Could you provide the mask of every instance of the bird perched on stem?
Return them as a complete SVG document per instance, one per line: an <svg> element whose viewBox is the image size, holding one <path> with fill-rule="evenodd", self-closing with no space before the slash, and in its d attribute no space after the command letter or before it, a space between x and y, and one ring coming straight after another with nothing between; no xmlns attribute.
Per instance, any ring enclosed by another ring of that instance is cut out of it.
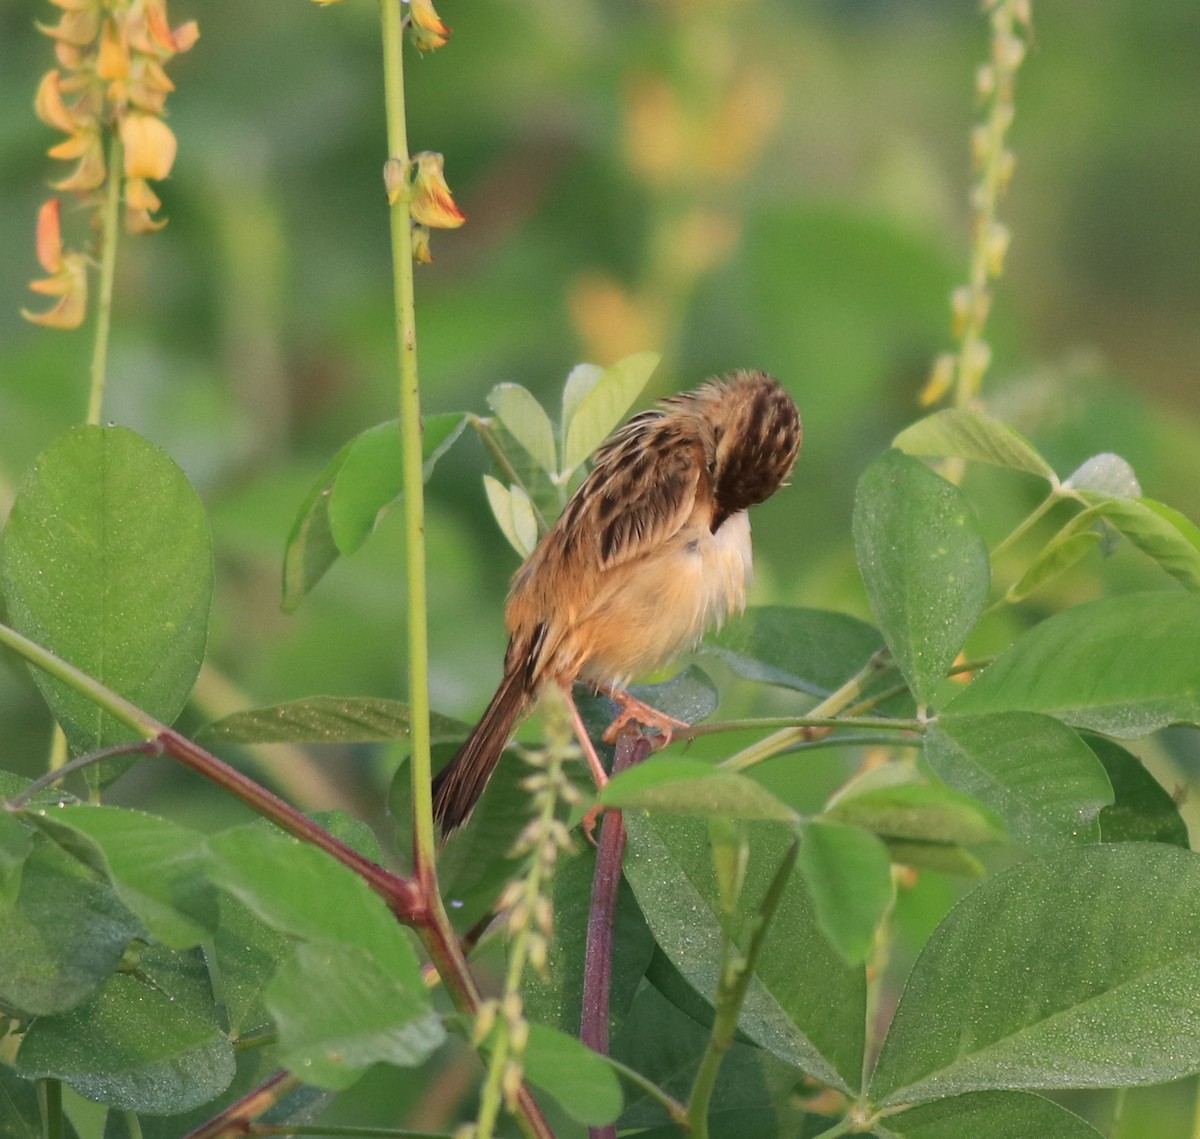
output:
<svg viewBox="0 0 1200 1139"><path fill-rule="evenodd" d="M599 785L607 779L569 693L577 678L609 693L625 709L605 735L608 740L630 718L659 729L666 743L672 727L686 726L634 699L621 689L630 678L659 666L688 648L729 613L743 609L752 569L748 509L781 488L793 468L801 440L800 417L791 396L775 379L759 371L739 371L663 400L658 407L634 416L600 448L591 471L555 523L514 576L504 616L510 638L501 683L469 739L433 782L434 816L446 832L466 821L516 726L545 682L560 684L572 710L578 735Z"/></svg>

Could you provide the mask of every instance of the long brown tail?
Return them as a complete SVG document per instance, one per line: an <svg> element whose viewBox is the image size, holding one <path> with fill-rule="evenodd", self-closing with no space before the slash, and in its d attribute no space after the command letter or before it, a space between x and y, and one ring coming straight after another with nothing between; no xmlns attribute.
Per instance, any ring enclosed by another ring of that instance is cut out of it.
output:
<svg viewBox="0 0 1200 1139"><path fill-rule="evenodd" d="M482 717L460 750L433 780L433 815L445 834L462 824L471 812L482 793L518 720L530 702L530 694L524 682L523 669L507 672Z"/></svg>

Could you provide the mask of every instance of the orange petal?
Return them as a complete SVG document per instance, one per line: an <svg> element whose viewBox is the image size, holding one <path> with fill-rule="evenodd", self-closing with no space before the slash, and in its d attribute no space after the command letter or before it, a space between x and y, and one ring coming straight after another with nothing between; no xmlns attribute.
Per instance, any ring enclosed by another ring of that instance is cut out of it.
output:
<svg viewBox="0 0 1200 1139"><path fill-rule="evenodd" d="M107 169L104 154L98 138L94 137L94 144L83 152L75 169L67 177L52 184L55 189L67 192L85 192L96 189L103 184L107 176Z"/></svg>
<svg viewBox="0 0 1200 1139"><path fill-rule="evenodd" d="M442 155L428 151L417 154L413 160L414 172L410 209L413 219L420 224L435 228L456 228L462 225L466 219L454 202L443 172L444 159Z"/></svg>
<svg viewBox="0 0 1200 1139"><path fill-rule="evenodd" d="M430 242L430 232L427 227L415 224L412 228L412 252L413 260L420 264L433 264Z"/></svg>
<svg viewBox="0 0 1200 1139"><path fill-rule="evenodd" d="M36 226L36 248L38 261L47 272L55 273L62 267L61 212L61 204L59 198L49 198L39 209Z"/></svg>
<svg viewBox="0 0 1200 1139"><path fill-rule="evenodd" d="M86 317L87 299L87 262L85 257L78 253L68 253L63 259L62 268L51 281L37 281L30 287L42 294L58 295L60 299L52 308L42 313L32 313L25 309L21 310L23 317L31 322L52 328L69 329L78 327Z"/></svg>
<svg viewBox="0 0 1200 1139"><path fill-rule="evenodd" d="M115 20L110 18L104 22L96 63L96 73L99 78L107 80L117 80L126 78L130 72L130 61L129 46L125 43Z"/></svg>
<svg viewBox="0 0 1200 1139"><path fill-rule="evenodd" d="M135 179L127 179L125 187L125 197L126 203L131 209L144 210L152 213L161 207L161 201L144 179Z"/></svg>
<svg viewBox="0 0 1200 1139"><path fill-rule="evenodd" d="M129 112L120 121L120 133L124 151L124 173L129 178L142 178L161 179L169 174L175 158L177 146L174 134L160 118L140 112Z"/></svg>
<svg viewBox="0 0 1200 1139"><path fill-rule="evenodd" d="M76 124L62 96L60 84L60 72L55 68L45 74L39 83L35 99L35 112L44 123L66 133L72 133L76 128Z"/></svg>

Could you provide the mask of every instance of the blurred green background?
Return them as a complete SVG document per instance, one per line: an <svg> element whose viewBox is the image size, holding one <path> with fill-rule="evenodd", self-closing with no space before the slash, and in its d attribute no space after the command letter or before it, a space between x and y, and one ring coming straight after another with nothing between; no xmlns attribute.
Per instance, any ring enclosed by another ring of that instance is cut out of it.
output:
<svg viewBox="0 0 1200 1139"><path fill-rule="evenodd" d="M467 226L434 236L435 265L418 268L419 355L426 411L486 410L485 394L496 382L522 382L555 412L566 372L581 359L603 364L642 347L665 352L652 396L737 366L769 369L790 386L805 416L805 447L791 488L755 512L759 584L754 599L866 612L849 542L854 483L863 467L919 411L916 400L935 354L950 346L948 294L966 275L969 128L977 117L974 72L987 55L987 22L974 5L932 0L595 1L443 2L439 12L455 33L447 49L407 61L411 146L440 151ZM303 0L172 0L172 20L198 19L201 41L171 66L170 120L181 149L163 196L166 231L122 241L105 415L162 445L187 471L212 513L218 573L208 669L187 724L242 707L318 693L404 695L402 543L396 514L360 554L338 565L292 618L279 611L280 560L291 517L324 464L351 435L396 413L377 8L367 0L322 9ZM1014 181L1000 211L1014 238L989 329L995 360L983 393L990 408L1033 438L1064 475L1093 452L1118 451L1133 463L1148 494L1200 517L1200 6L1193 0L1092 0L1086 5L1035 2L1033 43L1018 77ZM18 317L37 268L32 226L48 180L66 172L44 154L57 137L32 114L33 91L53 52L33 23L56 18L48 1L0 0L0 514L38 450L84 416L90 332L44 332ZM489 516L480 484L487 455L469 434L441 464L427 491L434 709L469 719L500 676L503 595L516 560ZM344 805L376 818L394 756L368 749L276 760L272 779L309 806ZM1121 549L1085 564L979 634L981 652L1004 644L1014 628L1066 603L1129 588L1173 588L1167 577ZM42 768L51 725L21 668L0 670L1 766L31 773ZM1040 488L1018 476L982 471L966 481L993 544L1035 504ZM211 823L235 812L176 772L142 769L117 798L162 803ZM1131 1094L1121 1135L1185 1136L1191 1094ZM1187 782L1194 746L1184 737L1156 750L1159 777ZM762 699L714 668L734 709Z"/></svg>

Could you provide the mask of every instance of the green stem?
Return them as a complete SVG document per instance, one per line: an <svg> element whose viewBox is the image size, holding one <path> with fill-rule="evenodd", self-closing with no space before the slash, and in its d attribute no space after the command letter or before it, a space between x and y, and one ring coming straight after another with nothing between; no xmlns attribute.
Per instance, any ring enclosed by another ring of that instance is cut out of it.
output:
<svg viewBox="0 0 1200 1139"><path fill-rule="evenodd" d="M1055 487L1047 497L1004 539L990 552L993 559L1019 540L1026 533L1055 505L1059 502L1062 496L1059 488Z"/></svg>
<svg viewBox="0 0 1200 1139"><path fill-rule="evenodd" d="M622 1077L660 1104L674 1123L684 1127L687 1122L687 1107L645 1076L608 1055L601 1058Z"/></svg>
<svg viewBox="0 0 1200 1139"><path fill-rule="evenodd" d="M38 1081L38 1095L42 1126L42 1139L64 1139L64 1119L62 1105L62 1086L60 1080L49 1078Z"/></svg>
<svg viewBox="0 0 1200 1139"><path fill-rule="evenodd" d="M733 945L727 935L722 935L721 967L714 1007L714 1018L708 1046L697 1073L687 1107L688 1126L694 1139L708 1139L707 1118L712 1095L721 1064L735 1037L741 1009L765 942L770 925L798 857L799 841L794 840L784 857L753 920L750 942L743 961L733 961Z"/></svg>
<svg viewBox="0 0 1200 1139"><path fill-rule="evenodd" d="M96 425L100 423L106 379L106 369L112 310L112 302L120 217L119 209L123 177L123 153L119 130L111 131L108 158L108 174L105 200L101 218L101 256L96 314L96 324L90 373L90 386L87 417L87 424Z"/></svg>
<svg viewBox="0 0 1200 1139"><path fill-rule="evenodd" d="M407 171L410 159L407 140L403 64L403 20L399 0L380 0L388 158L406 171L389 211L395 322L399 359L399 403L403 456L403 502L406 542L407 633L414 832L414 871L433 902L436 898L435 849L432 815L428 667L428 650L422 433L417 358L411 220Z"/></svg>
<svg viewBox="0 0 1200 1139"><path fill-rule="evenodd" d="M719 766L731 770L742 770L802 743L809 742L829 734L831 728L801 726L783 728L722 762ZM885 648L875 653L862 669L812 710L809 719L824 719L836 717L838 713L860 698L869 682L882 670L891 665L890 656Z"/></svg>
<svg viewBox="0 0 1200 1139"><path fill-rule="evenodd" d="M672 740L688 740L712 734L768 728L855 728L886 731L922 731L925 723L913 718L856 717L802 716L798 717L772 717L750 718L691 725L688 729L672 732Z"/></svg>

